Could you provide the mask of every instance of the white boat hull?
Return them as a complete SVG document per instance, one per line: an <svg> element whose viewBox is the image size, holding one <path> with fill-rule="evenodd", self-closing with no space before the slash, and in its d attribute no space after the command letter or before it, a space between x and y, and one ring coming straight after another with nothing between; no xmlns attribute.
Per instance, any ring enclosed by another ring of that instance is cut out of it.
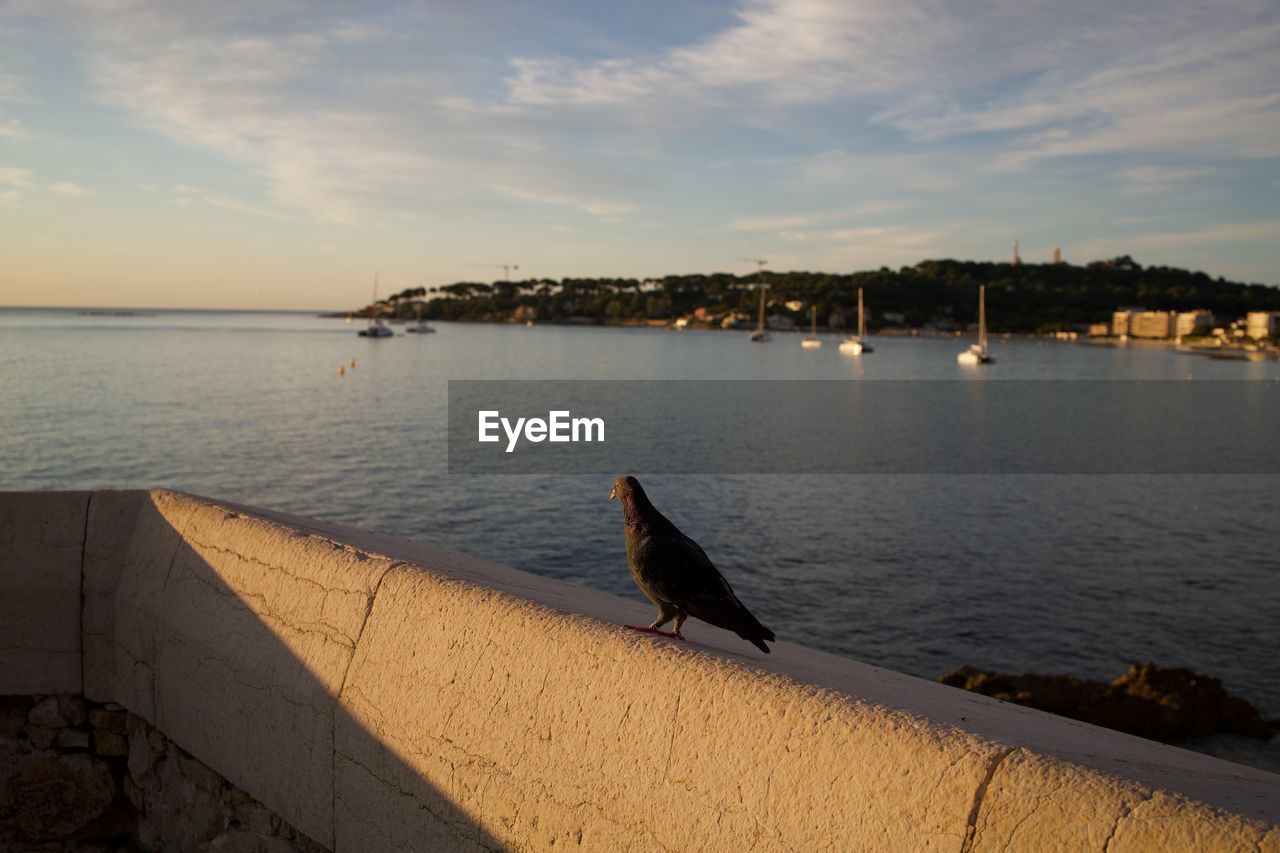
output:
<svg viewBox="0 0 1280 853"><path fill-rule="evenodd" d="M959 364L973 366L984 364L990 364L995 362L995 358L988 353L975 347L957 354L957 360Z"/></svg>
<svg viewBox="0 0 1280 853"><path fill-rule="evenodd" d="M822 344L821 340L813 338L807 338L801 341L802 348L813 349L820 348Z"/></svg>
<svg viewBox="0 0 1280 853"><path fill-rule="evenodd" d="M846 354L857 355L871 353L874 351L870 345L856 339L849 339L840 343L839 347L839 351Z"/></svg>

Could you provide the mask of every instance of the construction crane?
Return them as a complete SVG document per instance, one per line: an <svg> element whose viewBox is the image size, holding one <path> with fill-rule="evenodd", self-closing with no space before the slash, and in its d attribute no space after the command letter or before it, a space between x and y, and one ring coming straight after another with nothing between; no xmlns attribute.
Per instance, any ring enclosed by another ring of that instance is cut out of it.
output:
<svg viewBox="0 0 1280 853"><path fill-rule="evenodd" d="M741 257L738 259L740 260L756 264L758 271L758 279L760 284L763 284L763 271L765 264L767 264L767 259L760 259Z"/></svg>
<svg viewBox="0 0 1280 853"><path fill-rule="evenodd" d="M510 280L510 270L519 270L519 265L515 264L497 263L491 263L489 264L473 264L471 266L495 268L499 267L504 269L504 278L508 283Z"/></svg>

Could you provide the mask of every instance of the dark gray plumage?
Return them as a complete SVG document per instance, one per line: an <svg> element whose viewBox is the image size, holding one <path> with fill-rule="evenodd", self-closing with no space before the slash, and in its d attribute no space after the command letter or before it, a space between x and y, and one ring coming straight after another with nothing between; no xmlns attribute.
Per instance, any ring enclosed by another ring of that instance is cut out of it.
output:
<svg viewBox="0 0 1280 853"><path fill-rule="evenodd" d="M680 629L687 617L691 616L735 633L767 654L770 650L765 641L775 641L774 633L759 622L742 604L701 547L655 509L635 477L623 476L616 480L610 497L619 499L623 509L628 563L633 578L641 590L659 608L657 620L648 627L628 626L634 629L683 639ZM669 634L658 629L673 619L675 629Z"/></svg>

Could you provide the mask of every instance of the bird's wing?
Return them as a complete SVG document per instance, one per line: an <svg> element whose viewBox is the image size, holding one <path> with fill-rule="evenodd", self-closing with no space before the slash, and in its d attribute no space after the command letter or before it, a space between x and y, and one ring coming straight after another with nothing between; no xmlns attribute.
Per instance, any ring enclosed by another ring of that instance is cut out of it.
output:
<svg viewBox="0 0 1280 853"><path fill-rule="evenodd" d="M687 536L674 532L649 536L646 557L655 568L650 581L656 593L701 620L738 633L748 638L755 637L771 640L775 637L739 601L729 585L699 545Z"/></svg>

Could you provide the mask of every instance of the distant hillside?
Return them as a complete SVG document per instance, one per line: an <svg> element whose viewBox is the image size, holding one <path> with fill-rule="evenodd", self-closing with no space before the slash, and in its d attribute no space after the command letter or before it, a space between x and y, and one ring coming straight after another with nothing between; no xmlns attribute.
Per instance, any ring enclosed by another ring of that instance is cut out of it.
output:
<svg viewBox="0 0 1280 853"><path fill-rule="evenodd" d="M976 322L978 284L986 284L989 327L995 332L1035 332L1106 320L1118 306L1140 306L1154 310L1210 309L1221 324L1255 310L1280 310L1280 287L1239 283L1170 267L1143 267L1126 256L1083 266L928 260L911 267L844 274L805 272L763 273L768 286L769 312L807 323L809 306L816 303L820 324L851 325L856 322L856 288L863 287L869 324L873 329L892 325L960 327ZM598 278L483 283L462 282L437 288L405 290L378 307L383 315L415 316L419 302L425 319L442 320L631 323L669 321L699 313L693 321L719 324L728 314L755 317L758 308L757 275L712 274L668 275L654 280Z"/></svg>

